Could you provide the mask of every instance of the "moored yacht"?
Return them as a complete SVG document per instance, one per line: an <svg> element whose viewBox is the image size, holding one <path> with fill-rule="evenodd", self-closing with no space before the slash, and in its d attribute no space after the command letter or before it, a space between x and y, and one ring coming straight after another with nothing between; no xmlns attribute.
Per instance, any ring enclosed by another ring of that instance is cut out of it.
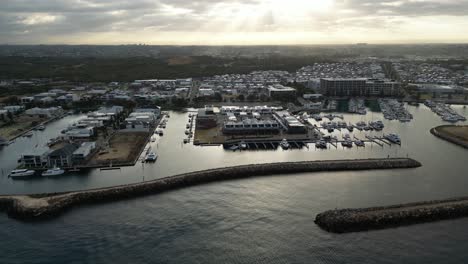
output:
<svg viewBox="0 0 468 264"><path fill-rule="evenodd" d="M290 145L286 139L284 139L280 142L280 146L284 149L288 149L290 146Z"/></svg>
<svg viewBox="0 0 468 264"><path fill-rule="evenodd" d="M8 177L15 178L21 178L33 176L35 173L35 171L33 170L21 169L18 169L11 171Z"/></svg>
<svg viewBox="0 0 468 264"><path fill-rule="evenodd" d="M52 168L47 170L42 173L42 176L46 177L51 176L58 176L63 174L66 172L62 169L58 168Z"/></svg>
<svg viewBox="0 0 468 264"><path fill-rule="evenodd" d="M385 135L384 137L391 142L397 144L401 144L401 140L399 136L396 134L387 134L389 135Z"/></svg>
<svg viewBox="0 0 468 264"><path fill-rule="evenodd" d="M326 141L322 140L320 140L315 143L315 147L321 149L325 149L327 148L327 144Z"/></svg>

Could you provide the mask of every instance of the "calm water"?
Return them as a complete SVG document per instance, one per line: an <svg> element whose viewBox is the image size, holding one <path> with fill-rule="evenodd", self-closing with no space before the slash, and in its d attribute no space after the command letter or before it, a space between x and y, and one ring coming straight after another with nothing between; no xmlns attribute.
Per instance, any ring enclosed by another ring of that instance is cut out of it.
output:
<svg viewBox="0 0 468 264"><path fill-rule="evenodd" d="M0 194L73 190L107 186L148 180L194 170L248 163L366 157L409 156L422 162L424 167L407 170L324 173L309 173L294 175L282 175L209 184L142 198L108 204L77 208L52 221L36 223L24 223L8 219L4 213L0 213L0 263L200 263L466 263L468 259L468 219L463 219L378 231L340 235L330 234L319 229L313 222L315 215L322 211L338 207L363 207L467 195L468 178L466 174L468 159L466 150L433 137L428 129L444 123L424 106L409 108L415 117L415 121L405 124L386 120L384 133L396 132L402 136L402 147L369 145L365 148L345 150L341 148L322 151L313 149L293 150L228 152L219 147L197 147L182 144L188 114L172 113L164 136L153 144L161 156L154 165L141 164L118 171L93 171L86 174L68 175L60 178L16 181L7 178L6 173L15 166L17 157L25 149L39 148L50 136L55 135L68 123L79 116L68 117L49 125L45 132L36 132L32 139L20 139L14 144L0 151L1 168L4 172L0 176ZM379 113L369 113L366 117L345 115L345 121L356 122L362 120L383 119ZM468 117L468 109L455 107L458 111ZM355 132L357 136L363 138L364 132Z"/></svg>

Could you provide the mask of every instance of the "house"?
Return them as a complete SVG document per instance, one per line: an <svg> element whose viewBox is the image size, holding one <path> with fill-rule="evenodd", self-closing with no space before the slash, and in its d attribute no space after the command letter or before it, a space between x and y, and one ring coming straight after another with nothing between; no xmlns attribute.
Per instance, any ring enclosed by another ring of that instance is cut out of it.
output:
<svg viewBox="0 0 468 264"><path fill-rule="evenodd" d="M69 167L73 165L73 154L77 149L76 145L70 144L65 144L60 147L48 153L47 160L47 165L50 167Z"/></svg>
<svg viewBox="0 0 468 264"><path fill-rule="evenodd" d="M210 107L206 106L205 108L201 109L198 110L198 114L196 120L196 127L202 129L207 129L212 128L217 126L216 112L219 112L219 109L212 107Z"/></svg>
<svg viewBox="0 0 468 264"><path fill-rule="evenodd" d="M288 133L295 134L306 133L307 131L305 125L300 122L296 117L292 116L289 112L285 111L276 111L273 116L282 126Z"/></svg>
<svg viewBox="0 0 468 264"><path fill-rule="evenodd" d="M49 150L45 151L43 151L31 150L31 152L26 154L21 155L21 157L19 161L21 165L22 165L27 168L38 168L43 167L47 165L47 158L50 151Z"/></svg>
<svg viewBox="0 0 468 264"><path fill-rule="evenodd" d="M25 112L25 114L30 116L47 117L49 118L55 116L60 116L63 112L62 108L60 107L41 108L35 107L36 108L27 109Z"/></svg>
<svg viewBox="0 0 468 264"><path fill-rule="evenodd" d="M69 130L65 133L68 138L71 139L86 139L91 137L94 136L95 132L94 131L94 127L88 126L85 127L81 126Z"/></svg>
<svg viewBox="0 0 468 264"><path fill-rule="evenodd" d="M20 101L21 101L22 104L26 104L30 103L34 101L34 97L21 97Z"/></svg>
<svg viewBox="0 0 468 264"><path fill-rule="evenodd" d="M274 98L296 97L296 89L292 88L293 87L288 87L278 84L274 85L271 85L267 88L269 97Z"/></svg>
<svg viewBox="0 0 468 264"><path fill-rule="evenodd" d="M215 93L213 89L205 88L200 88L198 92L200 92L197 94L201 97L209 96L213 96Z"/></svg>
<svg viewBox="0 0 468 264"><path fill-rule="evenodd" d="M16 113L22 111L24 108L24 106L17 105L14 105L10 106L6 106L2 108L7 111L12 113Z"/></svg>
<svg viewBox="0 0 468 264"><path fill-rule="evenodd" d="M126 123L126 129L131 130L135 130L148 131L155 123L157 118L155 114L152 112L134 112L129 115L129 117L125 119Z"/></svg>
<svg viewBox="0 0 468 264"><path fill-rule="evenodd" d="M83 142L80 147L73 152L72 156L73 162L81 162L87 160L96 148L96 142Z"/></svg>

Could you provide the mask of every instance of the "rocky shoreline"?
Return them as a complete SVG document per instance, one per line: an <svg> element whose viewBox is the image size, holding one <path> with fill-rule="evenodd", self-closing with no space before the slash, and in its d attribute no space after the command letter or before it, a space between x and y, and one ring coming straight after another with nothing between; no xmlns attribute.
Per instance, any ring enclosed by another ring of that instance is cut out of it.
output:
<svg viewBox="0 0 468 264"><path fill-rule="evenodd" d="M25 220L31 220L42 219L56 216L74 206L127 199L171 190L205 183L267 175L301 173L308 172L331 171L411 168L421 167L418 161L407 158L389 158L387 159L369 159L291 162L245 165L199 171L158 179L146 182L118 186L98 189L61 193L52 193L25 195L0 196L0 209L6 211L10 217Z"/></svg>
<svg viewBox="0 0 468 264"><path fill-rule="evenodd" d="M443 220L464 217L468 216L468 197L443 200L429 201L416 203L412 203L388 206L365 208L332 210L321 213L316 216L315 223L323 229L329 232L336 233L344 233L365 231L390 228Z"/></svg>
<svg viewBox="0 0 468 264"><path fill-rule="evenodd" d="M446 125L442 125L444 126L439 126L431 129L430 132L432 134L435 136L447 141L465 148L468 148L468 143L465 141L464 141L440 131L441 128L452 127L454 126Z"/></svg>

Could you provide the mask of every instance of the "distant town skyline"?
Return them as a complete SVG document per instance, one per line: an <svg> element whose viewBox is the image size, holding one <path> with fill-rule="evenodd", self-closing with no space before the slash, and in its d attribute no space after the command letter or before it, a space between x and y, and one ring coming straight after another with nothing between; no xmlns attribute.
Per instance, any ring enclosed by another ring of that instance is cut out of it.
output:
<svg viewBox="0 0 468 264"><path fill-rule="evenodd" d="M383 0L379 1L363 0L239 0L232 1L198 0L131 0L40 0L3 0L0 9L0 44L122 44L203 45L268 45L368 43L377 44L416 43L467 43L468 13L468 0Z"/></svg>

